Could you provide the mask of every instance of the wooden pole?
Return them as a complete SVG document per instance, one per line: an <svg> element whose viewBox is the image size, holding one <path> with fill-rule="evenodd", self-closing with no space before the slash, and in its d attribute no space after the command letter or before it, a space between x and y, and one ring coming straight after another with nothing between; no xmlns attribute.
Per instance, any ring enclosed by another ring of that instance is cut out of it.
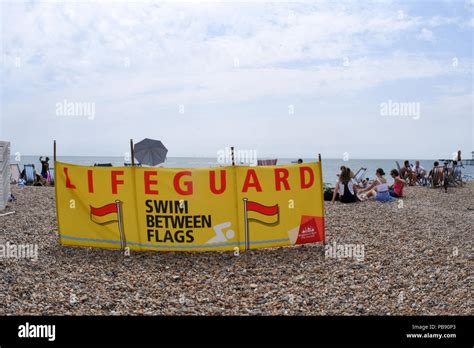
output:
<svg viewBox="0 0 474 348"><path fill-rule="evenodd" d="M322 172L322 160L321 155L322 154L318 153L318 160L320 163L320 180L321 190L323 190ZM323 246L323 255L325 255L325 246L326 244L325 235L324 233ZM322 204L323 214L324 216L324 199L323 197ZM322 193L324 196L324 191Z"/></svg>
<svg viewBox="0 0 474 348"><path fill-rule="evenodd" d="M246 207L247 200L245 197L243 200L244 204L244 208L245 226L245 245L244 250L247 251L248 251L248 246L247 248L248 242L248 227ZM232 145L231 150L231 154L232 166L235 166L234 147ZM236 190L236 198L237 196L237 177L235 171L234 174L234 178L235 182L234 182ZM240 243L240 238L238 240ZM240 244L239 246L239 251L240 249Z"/></svg>
<svg viewBox="0 0 474 348"><path fill-rule="evenodd" d="M54 189L55 189L56 213L57 224L58 234L58 242L59 246L62 246L61 236L59 222L58 215L59 217L58 210L59 210L58 203L57 182L55 182ZM57 151L56 140L53 140L53 154L54 166L55 168L57 157Z"/></svg>
<svg viewBox="0 0 474 348"><path fill-rule="evenodd" d="M245 251L249 251L250 249L250 243L249 228L248 217L247 204L248 200L247 198L243 198L244 208L244 212L245 226L244 224L245 232Z"/></svg>
<svg viewBox="0 0 474 348"><path fill-rule="evenodd" d="M115 202L117 210L118 223L120 238L120 250L123 251L125 250L126 244L126 240L123 227L122 217L121 206L121 202L120 200L116 200Z"/></svg>
<svg viewBox="0 0 474 348"><path fill-rule="evenodd" d="M131 165L133 166L135 165L134 152L134 148L133 139L130 139L131 156Z"/></svg>

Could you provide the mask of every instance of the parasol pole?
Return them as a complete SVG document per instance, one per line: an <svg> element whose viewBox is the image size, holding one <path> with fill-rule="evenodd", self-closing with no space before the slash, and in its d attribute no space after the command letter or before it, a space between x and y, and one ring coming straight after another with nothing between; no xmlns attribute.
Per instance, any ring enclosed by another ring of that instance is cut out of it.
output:
<svg viewBox="0 0 474 348"><path fill-rule="evenodd" d="M134 152L134 148L133 139L130 139L131 156L131 165L133 166L135 165Z"/></svg>

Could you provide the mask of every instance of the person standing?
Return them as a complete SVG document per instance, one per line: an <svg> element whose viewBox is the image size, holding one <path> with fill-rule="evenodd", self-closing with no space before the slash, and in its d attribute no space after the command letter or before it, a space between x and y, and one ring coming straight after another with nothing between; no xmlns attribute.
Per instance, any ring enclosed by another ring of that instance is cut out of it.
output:
<svg viewBox="0 0 474 348"><path fill-rule="evenodd" d="M461 150L458 150L457 155L457 163L459 163L459 164L463 169L464 167L462 161L461 154Z"/></svg>
<svg viewBox="0 0 474 348"><path fill-rule="evenodd" d="M43 158L42 155L39 159L40 163L41 161L42 168L41 172L41 176L46 179L48 178L49 164L49 157L46 157L44 161L41 159Z"/></svg>

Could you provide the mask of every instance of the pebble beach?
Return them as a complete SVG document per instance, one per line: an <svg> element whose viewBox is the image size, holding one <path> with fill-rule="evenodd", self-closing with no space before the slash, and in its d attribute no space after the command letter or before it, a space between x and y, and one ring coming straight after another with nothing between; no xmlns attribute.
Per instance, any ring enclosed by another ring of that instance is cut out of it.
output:
<svg viewBox="0 0 474 348"><path fill-rule="evenodd" d="M470 182L463 187L450 188L447 194L443 190L420 187L408 187L402 201L383 203L371 201L348 205L326 203L326 241L328 245L363 245L364 254L362 258L328 255L322 243L250 251L237 256L232 252L185 253L133 252L127 257L121 251L80 247L66 247L58 245L54 191L52 187L11 187L16 198L3 213L14 211L11 215L0 216L0 244L38 244L38 259L0 258L0 315L473 315L472 250L474 211L474 182Z"/></svg>

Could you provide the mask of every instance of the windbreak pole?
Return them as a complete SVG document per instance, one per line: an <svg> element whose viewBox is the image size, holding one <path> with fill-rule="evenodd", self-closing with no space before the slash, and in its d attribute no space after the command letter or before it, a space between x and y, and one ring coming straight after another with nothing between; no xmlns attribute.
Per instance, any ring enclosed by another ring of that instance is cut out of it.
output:
<svg viewBox="0 0 474 348"><path fill-rule="evenodd" d="M232 145L231 150L232 167L233 166L235 166L234 152L234 148Z"/></svg>
<svg viewBox="0 0 474 348"><path fill-rule="evenodd" d="M320 163L320 171L319 175L320 185L321 189L323 190L322 173L322 160L320 152L318 155L318 160ZM326 244L325 235L324 233L323 246L323 255L325 255L325 246ZM324 214L324 200L323 198L322 202L323 216ZM321 193L324 194L324 192Z"/></svg>

